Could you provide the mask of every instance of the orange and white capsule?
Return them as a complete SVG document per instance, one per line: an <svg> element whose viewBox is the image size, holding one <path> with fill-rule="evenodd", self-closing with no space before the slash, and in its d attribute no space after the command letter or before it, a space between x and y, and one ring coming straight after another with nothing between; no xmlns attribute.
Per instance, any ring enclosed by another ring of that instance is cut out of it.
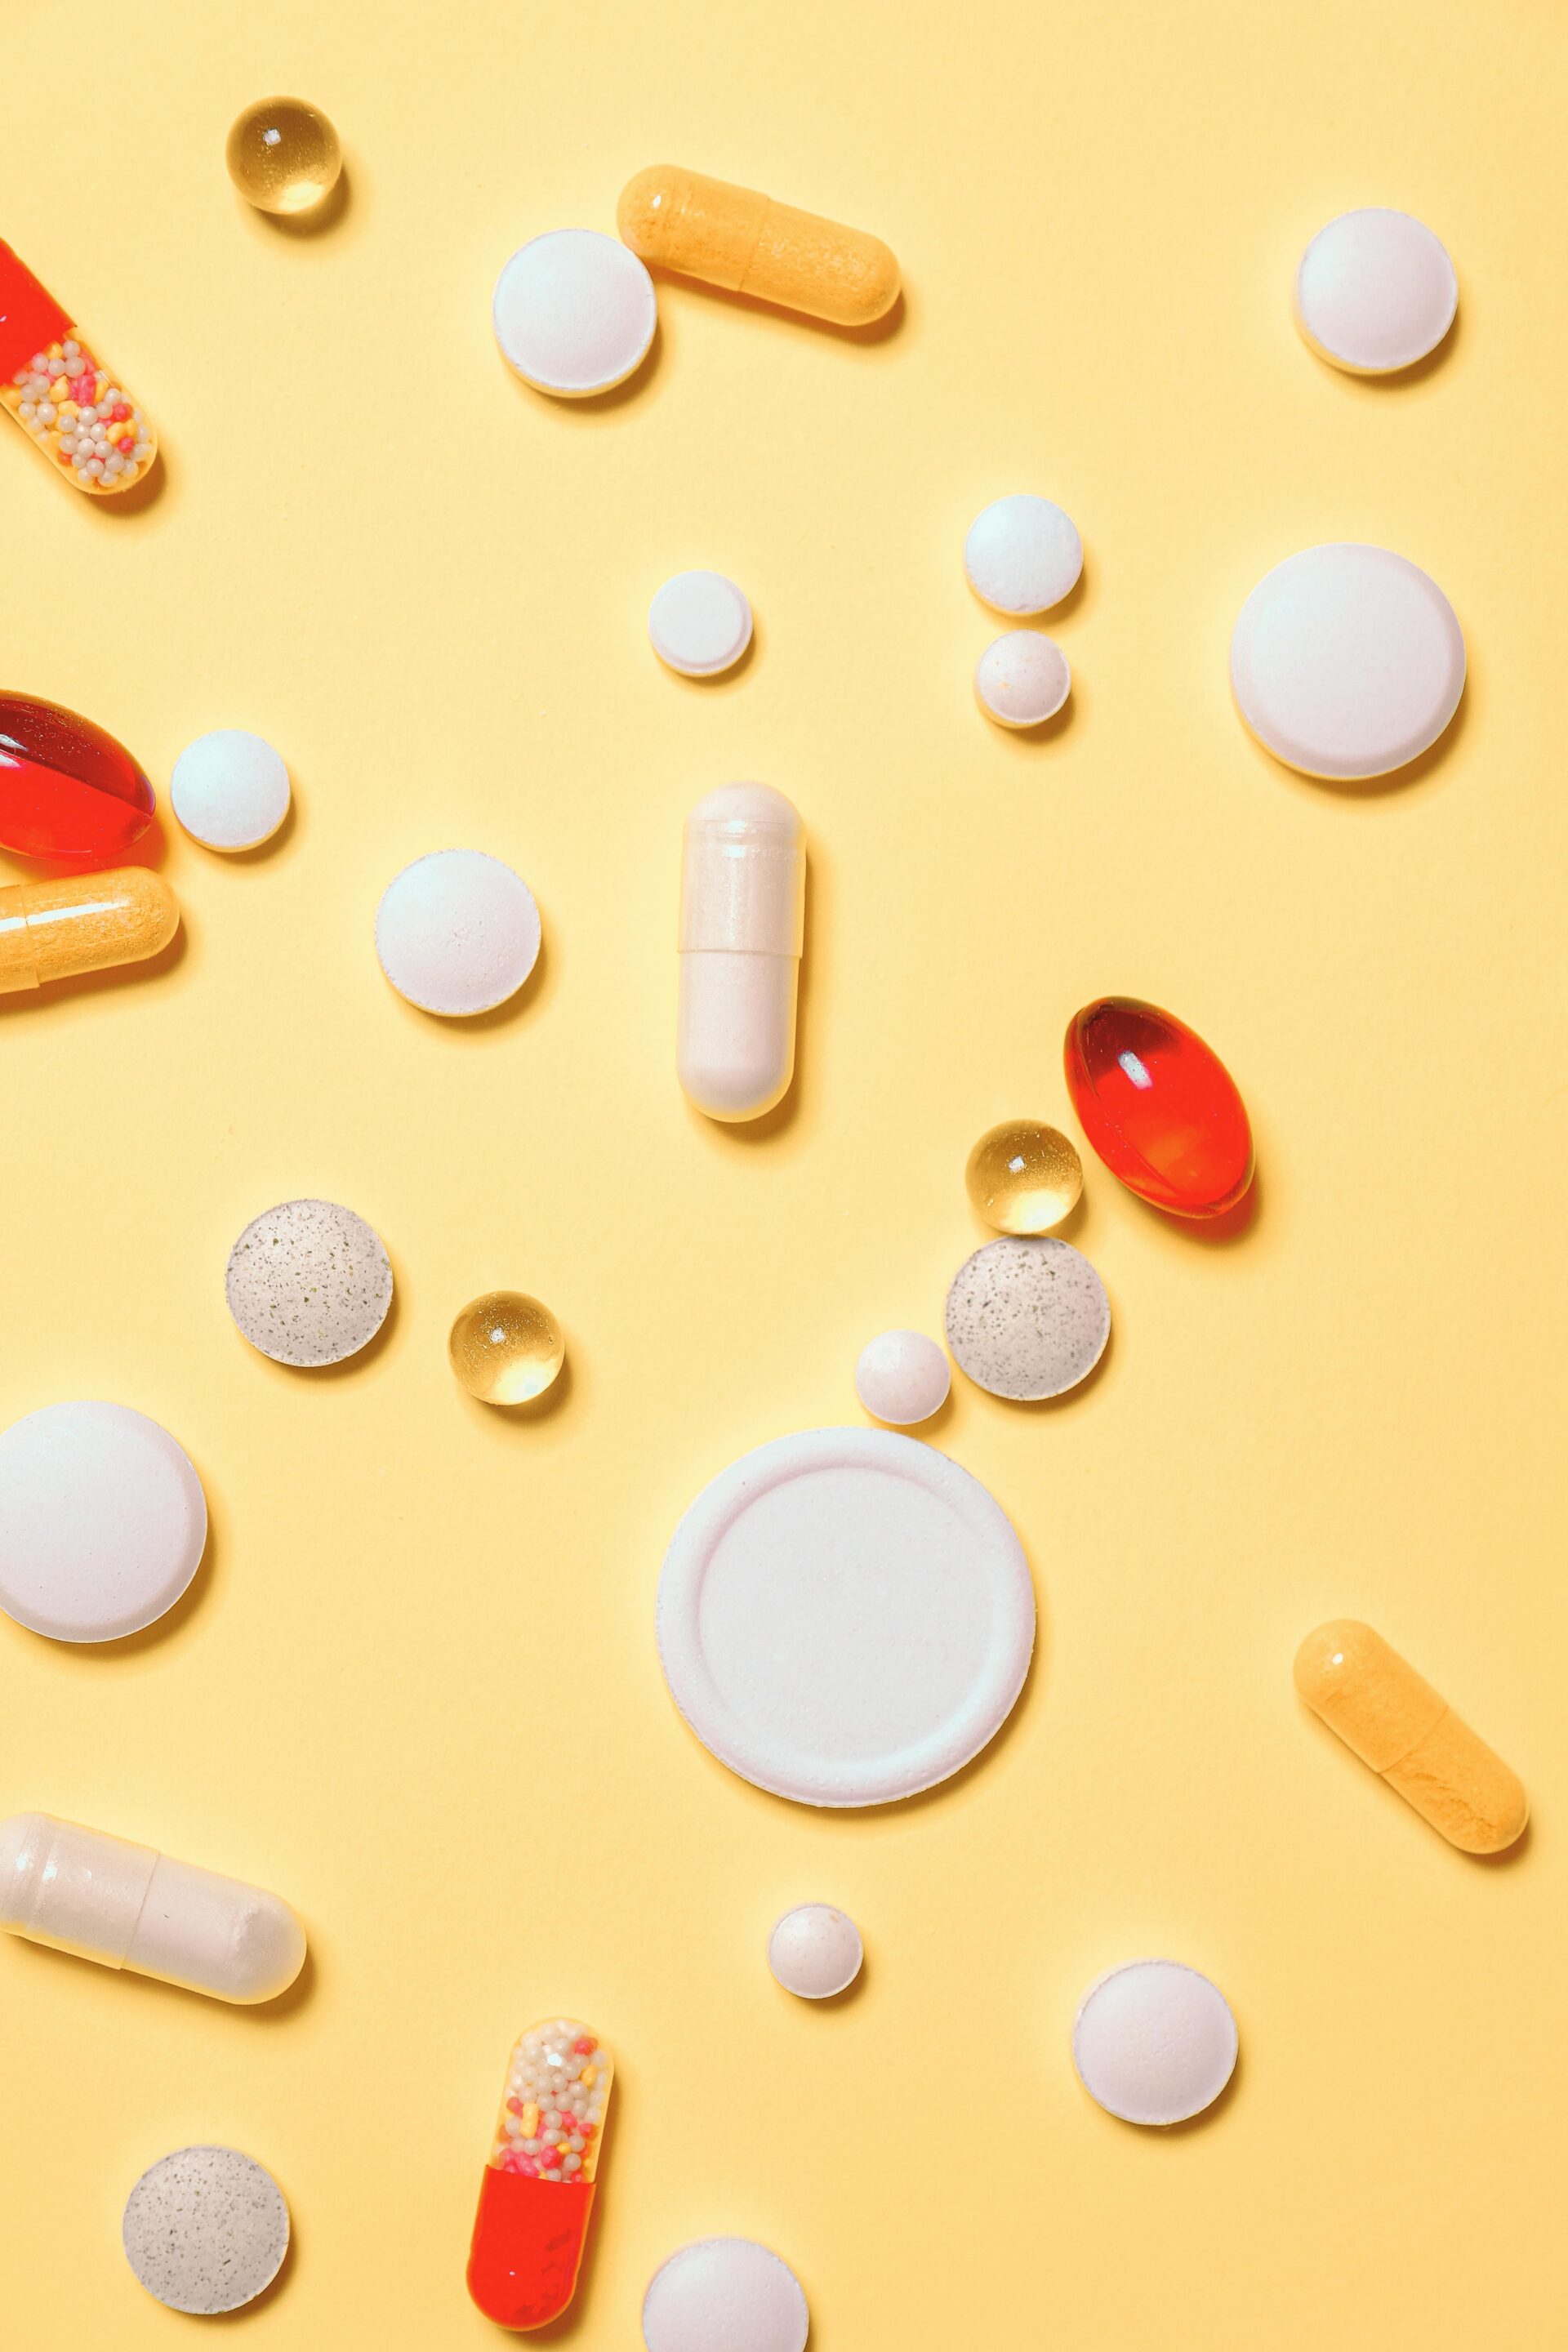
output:
<svg viewBox="0 0 1568 2352"><path fill-rule="evenodd" d="M613 2076L612 2054L595 2033L577 2021L558 2018L529 2028L514 2045L492 2148L483 2177L467 2274L469 2294L481 2313L502 2327L521 2332L545 2326L566 2309L575 2291L595 2192L595 2180Z"/></svg>
<svg viewBox="0 0 1568 2352"><path fill-rule="evenodd" d="M67 313L4 241L0 241L0 404L42 454L74 486L91 497L116 496L145 478L156 457L156 436L147 417Z"/></svg>

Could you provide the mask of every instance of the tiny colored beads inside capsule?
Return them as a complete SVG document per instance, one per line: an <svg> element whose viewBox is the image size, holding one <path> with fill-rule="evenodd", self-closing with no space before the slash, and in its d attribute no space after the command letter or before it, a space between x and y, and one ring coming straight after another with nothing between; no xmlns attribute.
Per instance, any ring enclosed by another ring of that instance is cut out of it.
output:
<svg viewBox="0 0 1568 2352"><path fill-rule="evenodd" d="M272 97L248 106L231 127L226 142L226 160L230 177L241 194L256 208L276 215L299 215L319 206L334 187L342 171L342 148L335 128L319 109L294 98Z"/></svg>
<svg viewBox="0 0 1568 2352"><path fill-rule="evenodd" d="M469 2294L479 2309L500 2326L521 2332L545 2326L567 2307L575 2291L595 2192L594 2187L614 2071L611 2053L596 2035L575 2020L556 2019L528 2029L514 2045L489 2157L484 2171L467 2274Z"/></svg>
<svg viewBox="0 0 1568 2352"><path fill-rule="evenodd" d="M0 407L9 414L43 456L77 488L95 497L119 494L145 478L156 457L156 436L144 413L91 350L70 317L4 242L0 240Z"/></svg>
<svg viewBox="0 0 1568 2352"><path fill-rule="evenodd" d="M529 1295L496 1290L473 1300L455 1319L448 1340L449 1360L457 1378L468 1393L488 1403L503 1406L525 1405L541 1396L555 1382L566 1353L561 1327L548 1308Z"/></svg>
<svg viewBox="0 0 1568 2352"><path fill-rule="evenodd" d="M1082 1163L1071 1141L1053 1127L1029 1119L1000 1122L982 1136L971 1151L965 1170L966 1189L973 1206L990 1226L1003 1234L1027 1235L1044 1233L1062 1222L1082 1194Z"/></svg>
<svg viewBox="0 0 1568 2352"><path fill-rule="evenodd" d="M1213 1050L1178 1018L1152 1005L1131 998L1105 997L1080 1010L1068 1026L1065 1047L1066 1076L1073 1105L1091 1145L1109 1169L1132 1192L1155 1207L1189 1218L1216 1217L1240 1202L1253 1179L1253 1150L1248 1117L1235 1084Z"/></svg>
<svg viewBox="0 0 1568 2352"><path fill-rule="evenodd" d="M121 856L147 832L155 810L154 790L125 747L96 724L50 702L0 692L0 847L26 857L81 857L103 864Z"/></svg>

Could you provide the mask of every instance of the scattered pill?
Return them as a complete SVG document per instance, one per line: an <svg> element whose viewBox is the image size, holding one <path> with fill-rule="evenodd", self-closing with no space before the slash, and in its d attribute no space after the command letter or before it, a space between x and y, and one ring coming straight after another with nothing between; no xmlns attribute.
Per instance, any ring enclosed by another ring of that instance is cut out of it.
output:
<svg viewBox="0 0 1568 2352"><path fill-rule="evenodd" d="M271 97L248 106L229 129L226 152L226 166L235 186L252 206L273 215L295 215L315 209L330 194L339 180L342 162L341 142L332 123L318 108L295 98Z"/></svg>
<svg viewBox="0 0 1568 2352"><path fill-rule="evenodd" d="M329 1202L304 1198L273 1207L252 1221L236 1243L229 1257L225 1284L229 1310L242 1335L265 1356L293 1368L316 1368L342 1361L364 1348L382 1328L391 1305L394 1275L384 1248L375 1232L351 1210Z"/></svg>
<svg viewBox="0 0 1568 2352"><path fill-rule="evenodd" d="M146 832L155 814L155 795L147 777L130 753L107 730L58 705L9 693L0 693L0 847L27 857L83 857L100 865L123 856Z"/></svg>
<svg viewBox="0 0 1568 2352"><path fill-rule="evenodd" d="M215 2315L238 2309L262 2294L278 2275L288 2250L290 2226L287 2204L272 2176L251 2158L225 2146L192 2146L168 2155L145 2172L132 2189L122 2219L122 2242L130 2266L147 2293L173 2310L196 2315Z"/></svg>
<svg viewBox="0 0 1568 2352"><path fill-rule="evenodd" d="M805 2000L827 2000L845 1990L858 1976L864 1958L862 1938L854 1922L844 1912L829 1905L809 1904L792 1910L780 1918L771 1933L768 1948L769 1967L783 1989Z"/></svg>
<svg viewBox="0 0 1568 2352"><path fill-rule="evenodd" d="M485 1402L506 1407L531 1402L553 1384L564 1361L564 1340L557 1319L538 1299L516 1292L494 1291L471 1301L454 1320L448 1340L449 1361L459 1382L470 1394Z"/></svg>
<svg viewBox="0 0 1568 2352"><path fill-rule="evenodd" d="M860 1403L878 1420L897 1426L909 1426L927 1420L940 1409L949 1394L951 1378L948 1360L943 1350L925 1334L909 1329L894 1329L879 1334L863 1348L856 1364L855 1385Z"/></svg>
<svg viewBox="0 0 1568 2352"><path fill-rule="evenodd" d="M1384 373L1406 368L1425 357L1445 340L1456 314L1458 290L1454 265L1441 242L1422 222L1401 211L1374 207L1351 211L1331 221L1309 244L1299 268L1295 290L1298 324L1311 347L1333 366L1356 373Z"/></svg>
<svg viewBox="0 0 1568 2352"><path fill-rule="evenodd" d="M542 930L537 904L522 878L502 861L479 850L450 849L426 855L401 871L387 887L379 904L375 931L377 955L388 982L406 1000L430 1013L466 1018L493 1009L511 997L531 974L540 951Z"/></svg>
<svg viewBox="0 0 1568 2352"><path fill-rule="evenodd" d="M1073 2023L1073 2061L1084 2087L1099 2105L1121 2120L1142 2126L1166 2126L1186 2120L1208 2108L1223 2091L1234 2070L1239 2046L1235 2019L1224 1997L1209 1979L1189 1966L1151 1958L1123 1964L1098 1979L1084 1994Z"/></svg>
<svg viewBox="0 0 1568 2352"><path fill-rule="evenodd" d="M586 229L569 228L544 233L513 253L498 278L493 299L494 330L500 350L512 369L537 390L560 397L587 397L608 391L633 374L647 355L658 322L654 285L640 259L615 238Z"/></svg>
<svg viewBox="0 0 1568 2352"><path fill-rule="evenodd" d="M722 785L702 798L687 818L684 834L679 933L678 1074L684 1094L707 1117L731 1122L753 1118L773 1107L788 1089L794 1070L797 980L803 947L805 860L804 828L798 813L784 794L763 783L738 782Z"/></svg>
<svg viewBox="0 0 1568 2352"><path fill-rule="evenodd" d="M1393 772L1418 757L1442 736L1458 709L1466 678L1466 646L1455 611L1433 579L1405 557L1376 546L1338 541L1304 550L1280 562L1253 589L1237 621L1231 645L1231 681L1240 716L1264 746L1286 765L1320 779L1354 782Z"/></svg>
<svg viewBox="0 0 1568 2352"><path fill-rule="evenodd" d="M227 852L248 850L270 839L282 824L291 803L289 771L274 747L247 730L228 729L211 731L191 743L175 761L169 793L176 819L188 833L209 848Z"/></svg>
<svg viewBox="0 0 1568 2352"><path fill-rule="evenodd" d="M690 2243L670 2256L651 2279L643 2302L642 2324L646 2352L804 2352L810 2326L805 2295L793 2271L773 2252L752 2241L720 2236Z"/></svg>
<svg viewBox="0 0 1568 2352"><path fill-rule="evenodd" d="M1037 631L1017 630L995 639L983 654L975 672L975 691L984 712L999 725L1011 730L1029 729L1042 724L1059 712L1069 696L1071 681L1068 662L1054 640Z"/></svg>
<svg viewBox="0 0 1568 2352"><path fill-rule="evenodd" d="M1065 1393L1079 1384L1098 1364L1110 1337L1110 1307L1102 1282L1090 1263L1068 1244L1054 1238L1006 1237L982 1246L962 1266L948 1292L944 1319L950 1353L971 1380L992 1394L1016 1401L1038 1401Z"/></svg>
<svg viewBox="0 0 1568 2352"><path fill-rule="evenodd" d="M595 2194L595 2182L614 2072L611 2052L595 2033L576 2021L557 2018L528 2029L514 2044L489 2157L484 2170L467 2273L468 2292L481 2313L502 2327L523 2331L544 2326L566 2309L575 2292Z"/></svg>
<svg viewBox="0 0 1568 2352"><path fill-rule="evenodd" d="M1217 1216L1234 1207L1247 1192L1254 1171L1252 1137L1245 1105L1225 1066L1203 1039L1173 1014L1134 998L1104 996L1079 1011L1068 1025L1063 1052L1068 1093L1089 1140L1106 1166L1135 1194L1158 1208L1195 1220Z"/></svg>
<svg viewBox="0 0 1568 2352"><path fill-rule="evenodd" d="M134 1410L109 1402L56 1403L28 1413L0 1434L0 1607L16 1622L55 1640L81 1643L117 1640L156 1622L180 1599L195 1575L205 1544L208 1515L200 1478L184 1450L161 1424Z"/></svg>
<svg viewBox="0 0 1568 2352"><path fill-rule="evenodd" d="M1528 1797L1519 1778L1454 1712L1447 1704L1373 1628L1354 1621L1335 1621L1321 1626L1303 1642L1295 1659L1294 1678L1300 1696L1361 1759L1395 1789L1447 1842L1470 1853L1492 1853L1511 1845L1522 1833L1528 1820Z"/></svg>
<svg viewBox="0 0 1568 2352"><path fill-rule="evenodd" d="M740 292L840 325L859 326L874 322L890 310L900 293L900 269L895 257L881 239L773 201L760 193L675 166L658 165L642 172L626 185L617 205L620 237L642 260L730 291Z"/></svg>
<svg viewBox="0 0 1568 2352"><path fill-rule="evenodd" d="M0 408L9 414L47 460L75 487L89 496L107 497L124 492L146 478L157 457L156 436L145 415L89 348L79 329L6 244L0 240Z"/></svg>
<svg viewBox="0 0 1568 2352"><path fill-rule="evenodd" d="M997 1232L1016 1235L1036 1235L1047 1231L1067 1217L1082 1194L1081 1160L1069 1139L1050 1125L1032 1120L1011 1120L989 1129L972 1149L965 1169L966 1189L973 1209Z"/></svg>
<svg viewBox="0 0 1568 2352"><path fill-rule="evenodd" d="M658 591L650 606L647 624L650 640L661 661L679 674L695 677L715 677L732 667L745 652L752 635L752 612L748 599L735 583L717 572L698 570L675 575Z"/></svg>
<svg viewBox="0 0 1568 2352"><path fill-rule="evenodd" d="M971 586L986 604L1002 612L1021 615L1043 613L1062 601L1076 585L1082 570L1082 545L1077 528L1061 508L1043 497L1021 492L1000 499L985 508L973 523L965 540L964 566Z"/></svg>
<svg viewBox="0 0 1568 2352"><path fill-rule="evenodd" d="M171 943L180 926L180 908L172 890L160 876L139 866L102 873L76 874L51 880L12 884L0 888L0 994L30 990L80 974L149 960Z"/></svg>

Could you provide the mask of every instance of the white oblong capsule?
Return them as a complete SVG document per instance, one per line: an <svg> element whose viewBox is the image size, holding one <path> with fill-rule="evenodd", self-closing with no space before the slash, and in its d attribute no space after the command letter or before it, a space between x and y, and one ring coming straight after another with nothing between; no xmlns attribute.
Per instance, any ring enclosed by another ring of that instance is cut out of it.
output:
<svg viewBox="0 0 1568 2352"><path fill-rule="evenodd" d="M145 1847L38 1812L0 1821L0 1927L26 1938L115 1969L127 1969L234 2003L249 2005L273 2000L293 1983L305 1961L306 1938L297 1916L280 1898L265 1890L165 1856Z"/></svg>
<svg viewBox="0 0 1568 2352"><path fill-rule="evenodd" d="M681 894L678 1073L682 1089L697 1108L719 1121L740 1122L761 1116L784 1097L793 1077L798 969L804 943L805 832L799 814L784 794L763 783L736 782L710 792L690 813L685 826Z"/></svg>

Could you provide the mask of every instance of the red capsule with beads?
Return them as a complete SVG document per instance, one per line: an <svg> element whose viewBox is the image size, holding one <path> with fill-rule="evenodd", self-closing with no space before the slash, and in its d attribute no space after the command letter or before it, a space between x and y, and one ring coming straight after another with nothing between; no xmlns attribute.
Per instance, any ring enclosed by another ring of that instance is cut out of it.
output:
<svg viewBox="0 0 1568 2352"><path fill-rule="evenodd" d="M584 2248L613 2074L612 2054L597 2036L578 2021L557 2018L527 2030L514 2046L476 2216L467 2277L471 2298L487 2317L504 2328L521 2332L541 2327L560 2315L573 2300Z"/></svg>
<svg viewBox="0 0 1568 2352"><path fill-rule="evenodd" d="M1240 1094L1222 1062L1204 1040L1177 1017L1143 1001L1114 996L1099 999L1075 1014L1064 1045L1067 1084L1084 1131L1100 1158L1130 1190L1156 1208L1194 1220L1218 1217L1241 1202L1253 1180L1254 1158L1249 1121Z"/></svg>

